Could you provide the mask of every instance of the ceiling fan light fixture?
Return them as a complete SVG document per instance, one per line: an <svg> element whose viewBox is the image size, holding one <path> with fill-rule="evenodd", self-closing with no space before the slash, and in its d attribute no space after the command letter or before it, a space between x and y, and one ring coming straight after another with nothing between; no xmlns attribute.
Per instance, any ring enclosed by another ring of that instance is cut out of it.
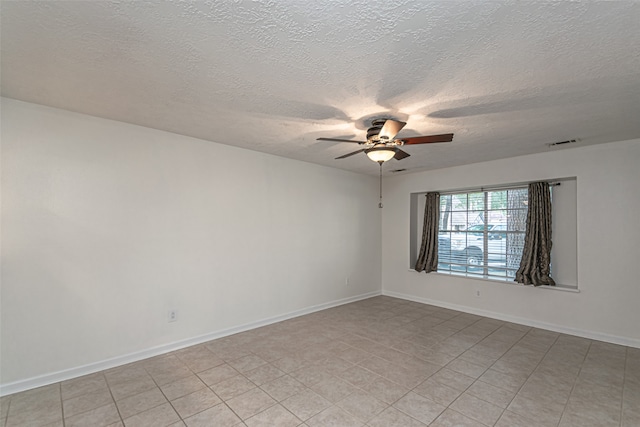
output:
<svg viewBox="0 0 640 427"><path fill-rule="evenodd" d="M393 158L396 154L396 150L392 147L388 147L382 146L384 147L375 147L365 150L365 152L370 159L375 162L385 162Z"/></svg>

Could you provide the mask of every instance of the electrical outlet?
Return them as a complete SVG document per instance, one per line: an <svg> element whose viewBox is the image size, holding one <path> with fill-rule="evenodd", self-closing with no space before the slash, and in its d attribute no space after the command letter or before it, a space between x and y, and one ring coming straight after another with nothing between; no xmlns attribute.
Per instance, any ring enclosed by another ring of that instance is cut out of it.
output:
<svg viewBox="0 0 640 427"><path fill-rule="evenodd" d="M476 297L480 297L480 290L476 290Z"/></svg>
<svg viewBox="0 0 640 427"><path fill-rule="evenodd" d="M345 285L349 285L350 280L348 276L345 278Z"/></svg>
<svg viewBox="0 0 640 427"><path fill-rule="evenodd" d="M178 314L177 310L173 309L168 312L168 322L176 322L178 319Z"/></svg>

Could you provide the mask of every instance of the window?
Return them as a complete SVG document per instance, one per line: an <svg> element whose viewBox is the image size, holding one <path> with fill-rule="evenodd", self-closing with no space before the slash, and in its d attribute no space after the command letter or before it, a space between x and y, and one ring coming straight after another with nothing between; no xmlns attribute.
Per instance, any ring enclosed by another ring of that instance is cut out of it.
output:
<svg viewBox="0 0 640 427"><path fill-rule="evenodd" d="M526 227L528 192L525 186L491 191L482 191L447 193L441 194L440 203L438 265L438 272L505 280L512 280L520 264Z"/></svg>
<svg viewBox="0 0 640 427"><path fill-rule="evenodd" d="M505 184L499 188L440 191L441 199L439 229L439 258L438 273L466 277L512 282L519 266L526 225L528 194L528 183ZM552 232L551 272L558 288L577 289L577 181L574 176L552 180ZM420 248L426 192L411 193L410 202L410 236L409 268L414 269Z"/></svg>

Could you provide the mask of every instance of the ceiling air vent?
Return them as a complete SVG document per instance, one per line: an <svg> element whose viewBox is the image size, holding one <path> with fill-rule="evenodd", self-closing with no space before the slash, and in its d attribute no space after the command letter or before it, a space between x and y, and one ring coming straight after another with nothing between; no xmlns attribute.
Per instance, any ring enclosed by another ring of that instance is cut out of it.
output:
<svg viewBox="0 0 640 427"><path fill-rule="evenodd" d="M560 141L558 142L548 143L547 146L552 147L568 144L574 143L578 141L577 139L571 139L573 140Z"/></svg>

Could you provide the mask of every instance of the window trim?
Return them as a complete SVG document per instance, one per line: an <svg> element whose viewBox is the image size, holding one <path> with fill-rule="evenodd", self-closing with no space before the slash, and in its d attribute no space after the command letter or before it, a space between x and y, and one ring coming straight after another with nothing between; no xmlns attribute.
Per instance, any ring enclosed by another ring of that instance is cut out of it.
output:
<svg viewBox="0 0 640 427"><path fill-rule="evenodd" d="M441 262L449 265L449 270L439 268L434 271L445 275L458 276L497 281L511 281L515 278L510 276L507 273L511 270L514 275L517 268L509 268L506 263L507 251L507 247L505 244L504 253L499 253L505 256L504 275L490 275L490 259L491 253L489 249L490 231L487 226L488 224L484 222L483 230L477 233L482 233L482 262L476 267L481 271L475 272L469 270L470 266L469 264L457 262L450 257L448 262ZM482 212L488 217L490 211L496 211L488 207L489 199L489 193L494 192L506 192L512 190L523 190L528 191L528 184L515 184L489 188L487 187L474 188L467 190L448 191L440 193L441 197L457 195L460 196L466 196L468 201L471 194L482 194L483 204L484 207L482 211L471 209L467 204L466 209L459 211L452 210L451 212L464 212L468 218L469 212ZM448 230L444 230L438 229L438 234L443 233L461 233L466 235L465 240L468 241L468 234L477 234L473 231L469 232L469 225L464 231ZM524 238L526 230L510 232L506 230L502 233L509 234L520 234ZM453 265L463 267L464 271L458 272L451 269ZM497 211L510 210L506 208ZM453 247L453 238L451 242Z"/></svg>
<svg viewBox="0 0 640 427"><path fill-rule="evenodd" d="M416 274L415 265L420 248L420 235L419 231L422 226L423 210L420 208L424 206L424 195L430 191L439 191L443 195L465 192L502 190L511 188L528 186L529 181L518 182L454 188L439 190L435 188L426 188L420 191L413 191L409 193L409 231L410 235L409 242L409 248L408 269ZM574 271L568 275L569 284L556 281L556 287L539 286L538 289L550 289L569 292L580 292L579 287L578 257L576 257L573 264L569 264L569 269ZM485 278L481 276L466 276L434 271L430 275L443 276L501 283L512 285L521 285L506 278ZM548 181L551 186L562 185L566 181L572 181L574 202L576 202L575 198L579 196L577 185L579 185L577 176L567 176L545 179L538 179ZM577 236L574 232L574 238L566 241L569 245L574 245L574 252L579 250ZM574 228L578 218L577 206L573 205L574 219Z"/></svg>
<svg viewBox="0 0 640 427"><path fill-rule="evenodd" d="M580 288L568 285L556 284L556 286L543 285L536 287L528 286L514 281L488 278L459 275L433 271L429 275L458 278L468 280L483 281L498 284L512 285L527 288L555 290L565 292L580 293ZM408 271L417 274L424 274L421 272L417 272L414 268L409 268Z"/></svg>

